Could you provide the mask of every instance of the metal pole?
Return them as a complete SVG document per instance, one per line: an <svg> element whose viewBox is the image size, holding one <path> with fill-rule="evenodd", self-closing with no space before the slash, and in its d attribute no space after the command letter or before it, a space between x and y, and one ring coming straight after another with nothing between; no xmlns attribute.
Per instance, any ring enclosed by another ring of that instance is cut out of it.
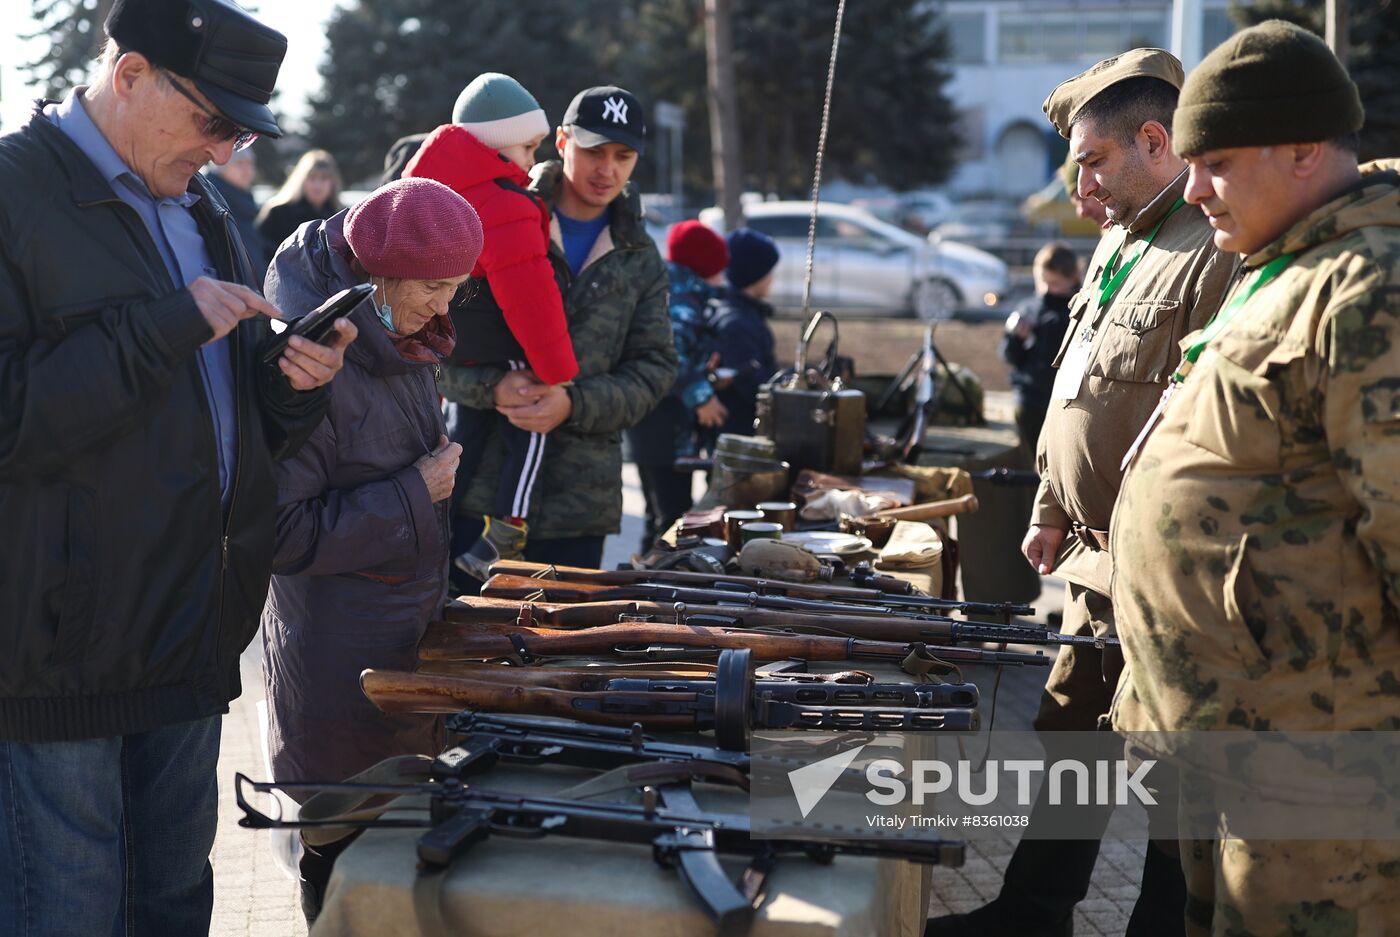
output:
<svg viewBox="0 0 1400 937"><path fill-rule="evenodd" d="M1171 50L1180 60L1188 73L1199 63L1203 55L1203 7L1202 0L1174 0L1172 14Z"/></svg>
<svg viewBox="0 0 1400 937"><path fill-rule="evenodd" d="M677 221L684 217L683 172L683 145L684 123L675 125L671 135L672 153L670 165L671 171L671 188L673 203L673 218Z"/></svg>
<svg viewBox="0 0 1400 937"><path fill-rule="evenodd" d="M1326 12L1325 38L1328 45L1345 67L1348 63L1349 48L1350 0L1327 0Z"/></svg>

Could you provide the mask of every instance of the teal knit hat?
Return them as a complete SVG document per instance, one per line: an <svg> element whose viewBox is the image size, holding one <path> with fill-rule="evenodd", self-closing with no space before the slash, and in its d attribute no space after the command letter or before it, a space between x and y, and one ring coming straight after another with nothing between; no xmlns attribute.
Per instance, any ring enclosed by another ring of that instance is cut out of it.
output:
<svg viewBox="0 0 1400 937"><path fill-rule="evenodd" d="M549 124L544 112L534 97L512 77L498 73L482 73L464 88L454 106L453 123L464 127L483 144L494 149L528 142L539 136L548 134Z"/></svg>

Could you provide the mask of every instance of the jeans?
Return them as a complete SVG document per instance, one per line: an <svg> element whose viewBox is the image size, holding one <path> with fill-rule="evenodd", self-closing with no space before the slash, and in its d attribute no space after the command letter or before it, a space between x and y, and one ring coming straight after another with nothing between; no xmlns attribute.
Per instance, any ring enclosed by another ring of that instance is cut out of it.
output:
<svg viewBox="0 0 1400 937"><path fill-rule="evenodd" d="M70 742L26 743L0 742L0 923L0 930L15 937L78 935L125 937L207 935L213 906L212 870L209 861L217 823L217 765L222 717L214 716L131 735Z"/></svg>

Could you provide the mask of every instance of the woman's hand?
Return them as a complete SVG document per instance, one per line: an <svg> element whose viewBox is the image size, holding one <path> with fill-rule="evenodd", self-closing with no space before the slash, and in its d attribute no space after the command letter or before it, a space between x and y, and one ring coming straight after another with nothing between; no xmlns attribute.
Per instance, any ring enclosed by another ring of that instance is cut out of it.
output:
<svg viewBox="0 0 1400 937"><path fill-rule="evenodd" d="M420 457L414 464L425 482L431 501L435 503L445 500L451 496L462 448L458 443L451 443L444 434L439 440L439 445L433 452Z"/></svg>

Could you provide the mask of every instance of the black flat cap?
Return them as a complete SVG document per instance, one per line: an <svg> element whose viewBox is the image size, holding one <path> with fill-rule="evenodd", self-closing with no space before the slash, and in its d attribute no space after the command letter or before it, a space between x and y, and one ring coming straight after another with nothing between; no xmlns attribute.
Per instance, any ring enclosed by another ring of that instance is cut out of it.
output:
<svg viewBox="0 0 1400 937"><path fill-rule="evenodd" d="M275 138L282 134L268 106L288 44L285 37L226 0L116 0L105 24L105 33L125 50L139 52L156 65L193 81L224 116L241 126Z"/></svg>

